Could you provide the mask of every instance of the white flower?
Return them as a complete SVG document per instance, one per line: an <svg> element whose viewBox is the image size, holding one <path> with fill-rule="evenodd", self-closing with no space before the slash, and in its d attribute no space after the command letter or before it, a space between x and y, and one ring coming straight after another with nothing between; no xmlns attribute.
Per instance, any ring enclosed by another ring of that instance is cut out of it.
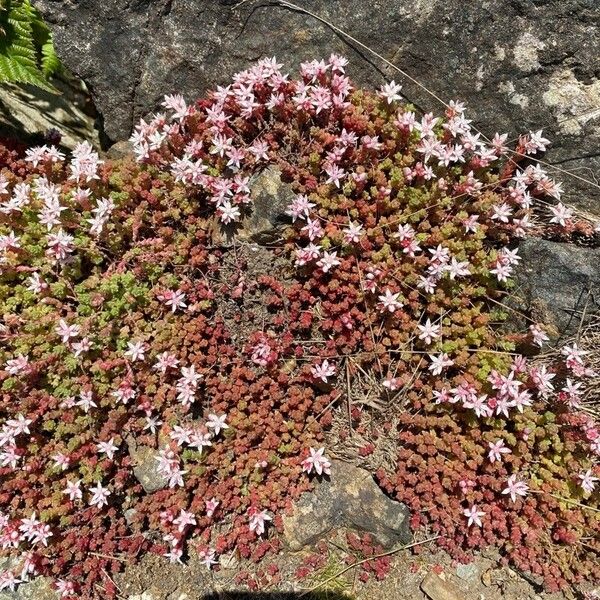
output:
<svg viewBox="0 0 600 600"><path fill-rule="evenodd" d="M470 507L470 508L463 511L464 516L468 518L468 528L474 524L478 526L478 527L482 527L481 517L485 516L486 513L478 510L478 506L475 504Z"/></svg>
<svg viewBox="0 0 600 600"><path fill-rule="evenodd" d="M90 506L96 506L101 509L103 506L108 504L107 498L111 493L108 488L103 487L99 481L96 486L88 489L93 495L89 502Z"/></svg>
<svg viewBox="0 0 600 600"><path fill-rule="evenodd" d="M386 100L388 104L391 104L392 102L401 100L402 96L398 93L401 91L402 87L401 85L395 83L395 81L391 81L391 82L382 86L379 92L379 95Z"/></svg>
<svg viewBox="0 0 600 600"><path fill-rule="evenodd" d="M112 438L107 442L101 442L97 444L97 448L99 453L103 453L107 455L107 456L111 461L114 457L114 453L118 450L118 446L114 445L114 438Z"/></svg>
<svg viewBox="0 0 600 600"><path fill-rule="evenodd" d="M211 413L206 424L207 427L214 430L215 437L220 433L221 429L222 430L228 429L229 427L226 422L227 415L223 415L219 416Z"/></svg>
<svg viewBox="0 0 600 600"><path fill-rule="evenodd" d="M431 359L431 363L428 368L432 373L434 375L440 375L443 369L447 367L451 366L455 363L449 357L447 353L441 353L436 356L430 354L429 357Z"/></svg>
<svg viewBox="0 0 600 600"><path fill-rule="evenodd" d="M556 207L551 206L549 209L553 216L550 222L552 223L556 223L563 227L566 225L566 221L571 219L573 216L573 210L559 202Z"/></svg>
<svg viewBox="0 0 600 600"><path fill-rule="evenodd" d="M436 325L432 324L429 317L424 325L418 325L418 329L420 330L419 339L424 340L427 345L430 345L434 339L440 338L441 325Z"/></svg>
<svg viewBox="0 0 600 600"><path fill-rule="evenodd" d="M594 491L597 481L600 481L600 478L593 476L590 468L584 473L579 474L578 477L581 481L580 485L584 492L591 494Z"/></svg>
<svg viewBox="0 0 600 600"><path fill-rule="evenodd" d="M264 510L259 512L256 508L252 508L248 511L249 517L249 529L251 532L255 532L258 537L263 534L265 530L265 521L272 521L272 517L268 515L267 511Z"/></svg>
<svg viewBox="0 0 600 600"><path fill-rule="evenodd" d="M331 462L324 456L324 448L322 447L317 450L311 447L309 450L310 454L302 463L302 470L309 474L314 470L319 476L323 473L330 475Z"/></svg>
<svg viewBox="0 0 600 600"><path fill-rule="evenodd" d="M146 348L144 343L140 341L136 342L127 342L127 351L125 351L125 356L130 357L132 361L144 360Z"/></svg>

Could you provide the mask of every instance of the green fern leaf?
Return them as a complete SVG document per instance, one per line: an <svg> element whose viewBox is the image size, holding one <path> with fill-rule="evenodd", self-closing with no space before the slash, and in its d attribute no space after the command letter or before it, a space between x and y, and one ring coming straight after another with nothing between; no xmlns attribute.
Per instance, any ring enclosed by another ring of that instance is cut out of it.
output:
<svg viewBox="0 0 600 600"><path fill-rule="evenodd" d="M9 10L0 13L0 27L6 34L0 37L0 82L10 82L31 84L54 93L59 93L47 80L45 76L45 68L51 69L56 67L57 57L50 49L37 48L35 38L34 27L42 31L45 26L41 21L36 11L31 5L29 0L12 1L5 7ZM49 30L46 37L46 43L51 43L51 38ZM49 58L45 59L44 51Z"/></svg>
<svg viewBox="0 0 600 600"><path fill-rule="evenodd" d="M41 56L42 54L41 62L42 72L45 77L50 77L59 72L62 66L60 60L56 54L53 43L52 35L50 35L47 42L41 46Z"/></svg>

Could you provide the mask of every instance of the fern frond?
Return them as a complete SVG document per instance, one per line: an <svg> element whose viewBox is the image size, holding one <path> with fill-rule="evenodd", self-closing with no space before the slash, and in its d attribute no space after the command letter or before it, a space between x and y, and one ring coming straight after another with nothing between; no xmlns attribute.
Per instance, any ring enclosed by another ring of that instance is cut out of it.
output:
<svg viewBox="0 0 600 600"><path fill-rule="evenodd" d="M7 11L0 12L0 27L5 33L0 39L0 82L10 82L31 84L54 93L59 93L49 82L46 77L57 71L60 66L58 58L51 47L52 41L51 34L32 5L29 0L14 0L6 5Z"/></svg>
<svg viewBox="0 0 600 600"><path fill-rule="evenodd" d="M41 62L42 72L45 77L50 77L59 72L62 66L60 60L55 51L52 38L52 35L50 35L47 42L41 46L41 56L42 54Z"/></svg>

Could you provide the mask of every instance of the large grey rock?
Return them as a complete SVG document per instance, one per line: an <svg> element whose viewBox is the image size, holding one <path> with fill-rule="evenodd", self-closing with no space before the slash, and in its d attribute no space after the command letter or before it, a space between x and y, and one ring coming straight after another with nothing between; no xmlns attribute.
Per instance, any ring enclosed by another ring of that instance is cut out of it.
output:
<svg viewBox="0 0 600 600"><path fill-rule="evenodd" d="M33 143L42 143L46 134L53 129L61 134L60 145L71 150L78 142L87 140L96 147L100 146L98 132L94 127L95 119L90 113L93 108L86 104L86 92L77 83L57 79L52 82L60 93L55 94L31 85L2 84L0 88L0 135L12 137Z"/></svg>
<svg viewBox="0 0 600 600"><path fill-rule="evenodd" d="M542 128L554 142L546 160L590 180L600 171L600 3L596 0L390 0L304 0L296 4L323 17L380 53L446 101L459 98L466 101L475 125L488 135L505 130L514 138L520 132ZM403 84L406 97L423 110L441 111L440 103L415 84L311 16L287 8L253 0L236 9L237 0L33 0L53 29L58 53L67 66L87 82L104 120L106 135L114 142L128 137L136 120L159 107L163 93L181 92L190 100L216 85L229 81L235 71L246 68L260 57L276 55L293 72L303 60L328 57L332 51L345 54L352 61L348 72L358 83L379 86L387 76ZM568 200L600 214L599 189L563 174Z"/></svg>
<svg viewBox="0 0 600 600"><path fill-rule="evenodd" d="M331 476L317 483L313 491L304 495L294 507L293 515L284 517L284 535L291 550L297 551L322 539L332 530L341 527L347 527L370 533L375 540L385 547L408 543L413 539L408 526L409 512L406 506L387 497L377 485L368 471L342 461L332 461Z"/></svg>
<svg viewBox="0 0 600 600"><path fill-rule="evenodd" d="M522 259L515 275L516 287L512 303L519 311L548 326L550 334L554 337L576 333L582 320L591 318L600 308L600 249L587 248L532 238L523 241L518 248Z"/></svg>

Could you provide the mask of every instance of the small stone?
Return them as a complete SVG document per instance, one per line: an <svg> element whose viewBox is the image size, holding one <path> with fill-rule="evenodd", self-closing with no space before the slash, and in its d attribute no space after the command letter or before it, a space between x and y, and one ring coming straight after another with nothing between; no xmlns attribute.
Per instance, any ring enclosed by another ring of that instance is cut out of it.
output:
<svg viewBox="0 0 600 600"><path fill-rule="evenodd" d="M154 596L151 593L147 592L143 592L142 594L132 595L134 596L129 596L128 600L155 600Z"/></svg>
<svg viewBox="0 0 600 600"><path fill-rule="evenodd" d="M158 471L158 462L156 459L157 455L156 450L147 446L140 446L129 444L129 452L134 464L133 471L136 478L140 482L147 493L151 493L166 488L169 479Z"/></svg>
<svg viewBox="0 0 600 600"><path fill-rule="evenodd" d="M492 585L492 581L493 569L489 569L482 573L481 578L482 583L487 587L489 587Z"/></svg>
<svg viewBox="0 0 600 600"><path fill-rule="evenodd" d="M252 201L250 214L243 219L241 229L236 232L236 237L241 240L249 240L262 244L274 242L278 238L282 228L291 223L291 219L287 211L295 195L291 185L282 181L281 172L277 167L268 167L250 179L249 185Z"/></svg>
<svg viewBox="0 0 600 600"><path fill-rule="evenodd" d="M133 155L133 146L131 142L127 140L122 140L112 145L108 150L106 154L108 158L115 160L125 158Z"/></svg>
<svg viewBox="0 0 600 600"><path fill-rule="evenodd" d="M292 515L284 517L284 534L291 550L296 551L321 539L331 530L341 527L346 527L371 534L375 541L386 548L410 542L412 538L408 525L409 512L406 506L387 497L377 485L369 472L348 463L333 460L331 470L331 476L317 483L313 491L304 495L296 504Z"/></svg>
<svg viewBox="0 0 600 600"><path fill-rule="evenodd" d="M427 574L427 575L421 584L421 590L432 600L465 600L464 596L452 585L443 579L432 571Z"/></svg>
<svg viewBox="0 0 600 600"><path fill-rule="evenodd" d="M218 556L219 564L220 568L225 570L238 569L240 568L240 561L235 552L232 552Z"/></svg>
<svg viewBox="0 0 600 600"><path fill-rule="evenodd" d="M478 578L479 574L479 570L478 566L474 563L467 564L459 564L456 568L456 575L460 578L466 581L473 581Z"/></svg>
<svg viewBox="0 0 600 600"><path fill-rule="evenodd" d="M127 523L127 524L131 525L133 521L133 519L137 511L133 508L131 508L124 511L124 517Z"/></svg>

